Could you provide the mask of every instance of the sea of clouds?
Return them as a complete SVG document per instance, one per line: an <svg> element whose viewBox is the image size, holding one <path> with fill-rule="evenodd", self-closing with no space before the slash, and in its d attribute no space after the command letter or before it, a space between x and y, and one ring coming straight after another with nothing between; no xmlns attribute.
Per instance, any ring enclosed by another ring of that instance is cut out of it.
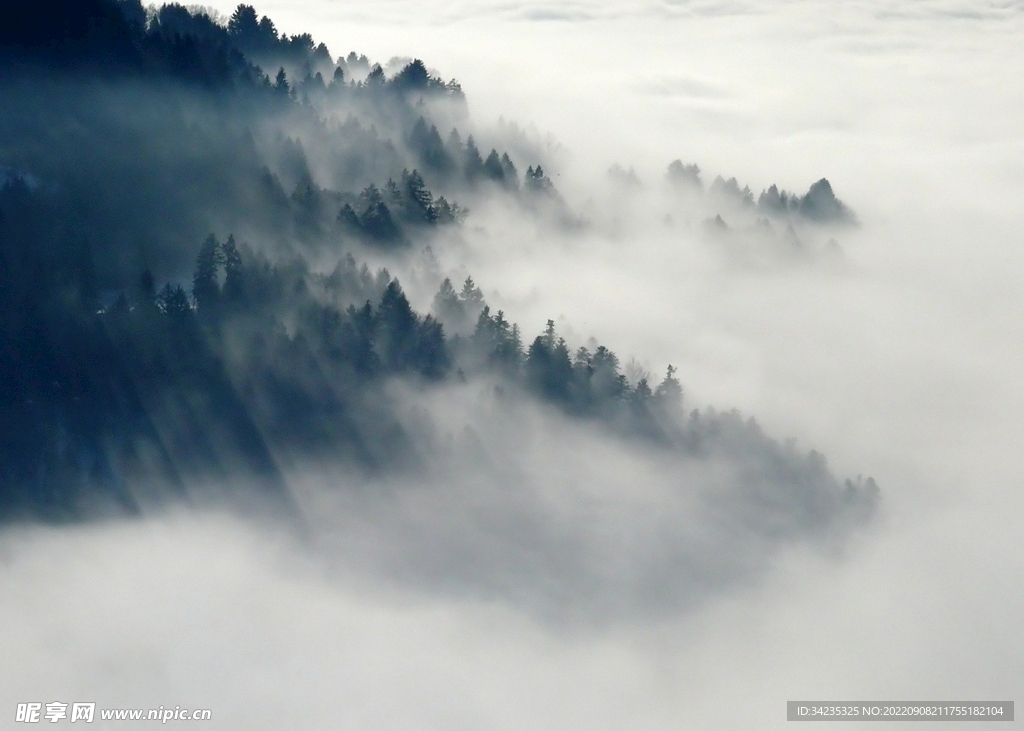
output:
<svg viewBox="0 0 1024 731"><path fill-rule="evenodd" d="M513 444L513 454L474 471L430 472L441 489L360 500L369 488L329 471L296 471L291 482L311 528L301 533L209 511L77 527L16 529L0 536L0 714L25 701L98 701L102 707L211 707L214 729L567 729L783 728L786 700L1012 700L1024 677L1021 516L1024 307L1024 103L1023 8L1019 3L619 2L275 2L256 6L288 33L311 31L337 55L356 50L380 61L408 55L463 83L476 127L485 131L504 115L560 145L553 179L571 207L594 224L584 233L551 234L482 208L469 216L463 249L436 252L445 270L472 272L490 302L533 334L551 317L574 346L593 336L656 373L677 365L689 407L737 407L773 434L823 452L837 475L872 474L883 490L875 521L848 541L775 544L762 566L711 517L697 521L679 496L664 497L671 466L551 415L520 414L503 423L536 435L481 433L456 443L456 451ZM663 221L664 169L676 157L760 191L773 183L799 193L824 176L861 223L837 235L838 256L764 257L699 235L678 216ZM732 545L743 559L722 558L729 581L700 583L699 598L652 591L646 552L680 562L661 565L654 586L712 564L698 556L702 540L722 557ZM632 168L645 187L631 194L611 186L605 172L615 163ZM685 547L650 548L679 538L664 528L666 515L687 526ZM458 422L487 424L472 399ZM540 502L521 497L552 486Z"/></svg>

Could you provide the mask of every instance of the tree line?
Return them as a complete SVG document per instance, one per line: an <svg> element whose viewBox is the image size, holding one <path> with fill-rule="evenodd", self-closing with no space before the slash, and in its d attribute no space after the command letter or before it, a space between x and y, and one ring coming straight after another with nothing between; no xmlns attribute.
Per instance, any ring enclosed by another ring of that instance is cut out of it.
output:
<svg viewBox="0 0 1024 731"><path fill-rule="evenodd" d="M187 499L189 486L243 484L269 495L285 495L280 462L332 459L370 472L397 469L418 459L387 384L398 377L430 389L435 384L490 378L509 398L534 398L573 416L692 453L715 449L772 456L768 462L812 488L827 483L820 467L786 450L737 417L683 410L683 389L672 366L658 384L627 378L615 353L605 346L572 349L551 322L532 338L489 305L477 283L441 281L430 312L416 312L398 281L385 268L373 272L355 258L366 246L410 248L436 227L458 225L468 212L455 196L497 194L528 202L559 200L549 174L534 160L521 175L508 153L483 153L472 135L464 139L454 125L445 139L421 102L427 97L457 113L464 101L458 83L433 78L421 61L412 61L391 77L355 53L337 61L308 35L286 36L244 4L222 25L200 10L173 4L147 10L136 0L41 0L17 5L0 26L0 85L6 105L0 117L0 521L35 515L57 520L138 510L151 501ZM329 273L311 268L310 261L337 261Z"/></svg>

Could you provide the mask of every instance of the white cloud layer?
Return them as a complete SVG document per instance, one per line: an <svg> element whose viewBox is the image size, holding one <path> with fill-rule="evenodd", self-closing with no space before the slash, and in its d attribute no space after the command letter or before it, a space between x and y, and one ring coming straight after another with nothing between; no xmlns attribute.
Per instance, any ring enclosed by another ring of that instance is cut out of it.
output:
<svg viewBox="0 0 1024 731"><path fill-rule="evenodd" d="M691 405L737 406L777 434L826 453L836 474L872 473L882 487L884 510L875 525L836 553L788 547L754 580L729 585L702 603L607 623L550 621L550 612L523 605L497 575L491 591L427 591L378 550L389 539L428 552L433 533L416 534L418 524L351 508L336 537L308 543L220 516L175 516L117 525L16 531L0 537L0 712L13 714L16 702L95 700L108 707L188 706L213 708L213 729L567 729L784 728L785 700L1013 700L1024 679L1019 518L1024 505L1021 432L1024 287L1024 142L1023 9L1019 3L614 2L521 4L490 2L274 2L257 5L287 32L311 31L337 55L355 49L378 60L413 55L463 83L476 124L484 128L502 115L552 132L571 154L555 181L573 205L600 220L602 234L549 238L509 228L480 210L465 257L441 262L469 270L491 300L532 334L551 316L575 345L592 336L658 370L677 364ZM759 190L773 183L801 192L824 175L862 220L860 229L840 236L841 262L749 262L675 228L625 222L619 236L599 204L610 164L632 165L651 191L675 157ZM599 518L576 529L579 546L601 546L601 532L643 523ZM583 471L602 471L607 453L569 455ZM601 495L597 503L627 513L628 495ZM584 512L562 506L563 515L582 522ZM554 456L523 463L539 471Z"/></svg>

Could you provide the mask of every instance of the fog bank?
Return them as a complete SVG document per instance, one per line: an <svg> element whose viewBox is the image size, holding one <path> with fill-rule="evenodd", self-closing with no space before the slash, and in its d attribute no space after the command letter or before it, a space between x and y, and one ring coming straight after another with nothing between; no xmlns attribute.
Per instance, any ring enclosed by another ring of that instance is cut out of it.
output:
<svg viewBox="0 0 1024 731"><path fill-rule="evenodd" d="M551 317L573 348L595 338L659 376L670 363L679 368L687 408L738 408L771 435L823 453L837 476L873 475L883 490L879 515L868 525L833 541L833 534L771 524L747 499L725 489L725 507L701 495L707 485L736 485L712 463L682 470L668 458L542 409L493 419L486 387L460 404L416 403L455 457L384 482L371 499L364 477L297 463L285 476L309 530L299 535L213 512L171 514L71 528L18 528L0 536L0 643L9 659L0 675L0 702L95 700L108 707L184 706L213 709L213 728L783 728L786 700L1012 700L1024 677L1019 535L1023 389L1015 366L1024 347L1022 232L1022 19L1018 6L928 2L913 7L876 0L838 9L818 3L570 3L517 6L483 3L268 3L256 7L291 34L313 29L335 54L418 57L463 84L477 129L496 128L501 114L553 136L565 149L553 180L571 209L592 224L579 231L517 223L498 207L475 205L457 244L437 252L443 274L473 274L491 305L534 334ZM676 158L760 192L772 184L801 193L825 176L860 224L837 232L808 228L807 241L837 238L838 255L776 256L748 242L705 235L703 211L688 222L665 190L666 167ZM615 163L634 168L643 187L633 199L609 186L605 172Z"/></svg>

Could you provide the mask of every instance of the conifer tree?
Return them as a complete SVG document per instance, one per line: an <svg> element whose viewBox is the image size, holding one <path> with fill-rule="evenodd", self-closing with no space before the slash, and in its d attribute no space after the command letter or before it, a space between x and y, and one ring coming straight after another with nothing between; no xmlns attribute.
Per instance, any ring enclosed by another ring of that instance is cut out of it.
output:
<svg viewBox="0 0 1024 731"><path fill-rule="evenodd" d="M472 182L478 179L483 174L483 160L471 134L467 139L464 155L464 160L463 171L467 181Z"/></svg>
<svg viewBox="0 0 1024 731"><path fill-rule="evenodd" d="M158 303L161 310L172 322L179 324L186 322L193 314L187 295L183 287L166 283L158 296Z"/></svg>
<svg viewBox="0 0 1024 731"><path fill-rule="evenodd" d="M504 183L505 170L499 157L495 149L492 149L483 164L483 171L486 177L497 182Z"/></svg>
<svg viewBox="0 0 1024 731"><path fill-rule="evenodd" d="M222 248L222 255L224 264L225 278L222 292L224 300L233 305L240 304L244 297L243 268L241 257L234 236L230 234Z"/></svg>
<svg viewBox="0 0 1024 731"><path fill-rule="evenodd" d="M445 278L440 286L439 291L435 294L432 305L433 312L439 320L449 326L449 328L455 331L461 330L464 326L466 317L465 308L454 288L449 278Z"/></svg>
<svg viewBox="0 0 1024 731"><path fill-rule="evenodd" d="M663 406L676 408L680 407L683 401L683 391L679 381L675 376L677 370L674 366L668 365L665 378L657 388L654 394L656 400Z"/></svg>
<svg viewBox="0 0 1024 731"><path fill-rule="evenodd" d="M501 163L503 170L503 180L506 186L513 189L518 188L519 184L518 176L518 172L507 152L504 152L501 158Z"/></svg>
<svg viewBox="0 0 1024 731"><path fill-rule="evenodd" d="M219 267L224 263L224 255L220 243L214 235L210 234L202 245L196 259L196 267L193 276L193 297L197 308L204 318L214 315L218 304L220 293L218 278Z"/></svg>
<svg viewBox="0 0 1024 731"><path fill-rule="evenodd" d="M482 291L476 286L471 276L467 276L460 293L460 298L464 305L468 316L472 316L478 312L483 306L484 298Z"/></svg>
<svg viewBox="0 0 1024 731"><path fill-rule="evenodd" d="M283 67L280 67L275 79L275 89L280 93L286 95L289 93L289 86L286 73Z"/></svg>

